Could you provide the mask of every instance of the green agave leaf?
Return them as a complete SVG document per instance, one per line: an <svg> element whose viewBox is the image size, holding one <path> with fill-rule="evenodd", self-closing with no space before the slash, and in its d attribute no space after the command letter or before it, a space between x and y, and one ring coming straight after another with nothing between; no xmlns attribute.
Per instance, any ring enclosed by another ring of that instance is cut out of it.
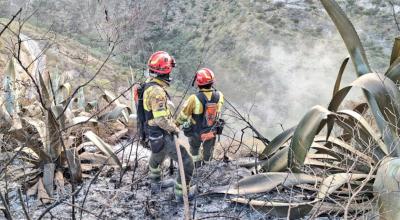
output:
<svg viewBox="0 0 400 220"><path fill-rule="evenodd" d="M295 172L299 171L299 167L303 165L304 161L312 143L313 143L314 137L318 134L321 129L321 124L322 126L330 113L328 110L320 106L315 106L304 116L297 126L290 144L288 154L288 168Z"/></svg>
<svg viewBox="0 0 400 220"><path fill-rule="evenodd" d="M274 138L268 145L260 155L260 159L264 159L267 158L273 154L280 148L292 137L296 127L289 128L291 129L286 130Z"/></svg>
<svg viewBox="0 0 400 220"><path fill-rule="evenodd" d="M123 116L125 120L125 122L128 122L129 118L129 114L131 114L131 112L130 108L123 104L118 100L116 95L110 91L106 90L104 92L105 95L103 97L106 101L110 103L111 102L114 100L115 100L114 103L116 106L122 106L126 108L126 109L122 111Z"/></svg>
<svg viewBox="0 0 400 220"><path fill-rule="evenodd" d="M244 162L240 162L236 165L249 169L255 167L259 168L259 172L279 172L283 171L287 169L287 160L289 148L290 147L286 146L280 149L268 159L260 160L255 160L248 162L249 161Z"/></svg>
<svg viewBox="0 0 400 220"><path fill-rule="evenodd" d="M18 147L13 150L16 152L20 151L22 152L28 155L29 155L29 157L35 160L39 160L40 158L39 154L32 150L31 148L27 147L21 148L23 147Z"/></svg>
<svg viewBox="0 0 400 220"><path fill-rule="evenodd" d="M24 156L20 156L19 159L23 160L23 161L34 165L38 167L40 166L40 165L43 161L40 160L38 155L35 153L31 154L28 155L30 155L29 158Z"/></svg>
<svg viewBox="0 0 400 220"><path fill-rule="evenodd" d="M330 154L312 153L308 153L306 159L306 160L309 159L320 159L325 160L336 161L339 160L335 157L328 155Z"/></svg>
<svg viewBox="0 0 400 220"><path fill-rule="evenodd" d="M377 73L370 73L362 76L357 79L349 86L345 87L338 91L331 101L328 108L331 112L332 111L336 112L339 107L347 95L351 88L356 87L363 89L369 92L379 106L378 110L382 110L389 109L394 113L398 113L398 108L393 107L399 104L400 93L397 88L393 81L381 74ZM374 111L376 109L370 109Z"/></svg>
<svg viewBox="0 0 400 220"><path fill-rule="evenodd" d="M38 74L39 76L39 83L41 95L42 100L45 108L48 109L50 108L52 104L52 100L50 94L50 93L47 88L47 85L42 75L44 74L42 73L43 74Z"/></svg>
<svg viewBox="0 0 400 220"><path fill-rule="evenodd" d="M269 201L252 200L243 198L234 198L230 200L233 202L249 205L258 211L272 215L280 218L295 219L299 219L305 217L312 209L315 201L310 202L296 203L289 203Z"/></svg>
<svg viewBox="0 0 400 220"><path fill-rule="evenodd" d="M70 83L67 83L60 85L56 91L56 96L58 96L57 99L57 103L61 103L66 101L72 94L72 87Z"/></svg>
<svg viewBox="0 0 400 220"><path fill-rule="evenodd" d="M380 219L400 219L400 158L388 158L383 160L376 174L374 185L374 190L378 199L378 206L380 215Z"/></svg>
<svg viewBox="0 0 400 220"><path fill-rule="evenodd" d="M331 175L324 179L320 186L320 190L319 191L316 199L319 200L323 200L342 186L347 183L351 181L367 178L369 174L362 174L342 173L337 173L339 174L335 174Z"/></svg>
<svg viewBox="0 0 400 220"><path fill-rule="evenodd" d="M28 145L21 150L21 146L13 150L16 152L17 152L20 150L28 155L34 159L36 159L36 157L39 161L46 162L50 162L50 156L42 149L37 146Z"/></svg>
<svg viewBox="0 0 400 220"><path fill-rule="evenodd" d="M71 124L67 127L73 126L79 124L91 122L89 123L98 123L98 120L95 119L87 116L78 116L73 118L72 119L72 124Z"/></svg>
<svg viewBox="0 0 400 220"><path fill-rule="evenodd" d="M351 142L351 139L355 140L358 144L358 145L353 146L355 147L362 151L364 151L364 147L370 147L369 143L371 139L370 135L364 130L360 126L356 120L350 117L346 117L345 115L340 115L344 118L343 119L339 116L338 115L335 121L336 125L337 125L343 129L343 133L345 133L345 137L347 141L347 142ZM385 154L382 151L383 155ZM343 136L342 134L340 138Z"/></svg>
<svg viewBox="0 0 400 220"><path fill-rule="evenodd" d="M315 142L318 142L331 143L343 150L359 157L368 162L372 164L374 164L375 161L371 157L364 154L345 142L337 138L331 137L330 136L328 140L322 139L324 140L318 139L316 139Z"/></svg>
<svg viewBox="0 0 400 220"><path fill-rule="evenodd" d="M340 115L344 115L349 116L359 123L357 124L361 126L363 130L365 130L368 134L379 146L382 151L387 155L389 155L389 150L387 145L381 140L379 135L375 133L375 132L373 129L363 117L359 114L353 111L349 110L344 110L337 113Z"/></svg>
<svg viewBox="0 0 400 220"><path fill-rule="evenodd" d="M390 66L386 72L386 74L385 75L395 82L398 83L400 79L400 39L398 36L395 40L392 51L390 63Z"/></svg>
<svg viewBox="0 0 400 220"><path fill-rule="evenodd" d="M128 109L128 106L127 106L120 104L121 105L117 105L114 109L109 112L103 113L105 114L100 115L98 120L104 122L112 120L114 120L118 119L121 115L125 117L124 115L124 111Z"/></svg>
<svg viewBox="0 0 400 220"><path fill-rule="evenodd" d="M337 92L338 91L339 91L342 78L343 74L349 60L349 57L348 57L343 60L345 61L343 61L339 71L337 77L334 88L332 97L334 97Z"/></svg>
<svg viewBox="0 0 400 220"><path fill-rule="evenodd" d="M4 103L5 103L5 101L3 97L0 97L0 118L2 121L1 128L10 128L11 126L11 122L12 120L10 114L8 112Z"/></svg>
<svg viewBox="0 0 400 220"><path fill-rule="evenodd" d="M311 148L316 149L318 153L326 154L339 160L343 160L345 157L342 153L342 152L333 151L333 150L323 145L318 143L319 142L314 142L311 147Z"/></svg>
<svg viewBox="0 0 400 220"><path fill-rule="evenodd" d="M346 15L337 3L333 0L321 0L324 7L335 24L338 30L342 37L351 57L357 73L359 77L360 76L372 72L370 67L363 47L359 37L354 27Z"/></svg>
<svg viewBox="0 0 400 220"><path fill-rule="evenodd" d="M306 158L304 162L304 165L307 166L314 167L312 168L318 167L318 168L330 170L332 172L336 172L340 171L341 172L346 171L346 169L335 165L333 163L320 161L315 159Z"/></svg>
<svg viewBox="0 0 400 220"><path fill-rule="evenodd" d="M288 159L289 146L287 146L279 150L269 158L265 160L259 162L259 163L261 166L260 172L278 172L286 170L288 166Z"/></svg>
<svg viewBox="0 0 400 220"><path fill-rule="evenodd" d="M98 164L102 164L106 162L107 165L119 165L112 160L107 161L108 157L101 154L96 153L84 152L83 153L79 155L80 160L83 161L89 161L89 163Z"/></svg>
<svg viewBox="0 0 400 220"><path fill-rule="evenodd" d="M78 96L76 102L77 100L78 108L80 109L84 109L85 107L85 99L84 88L80 88L78 92Z"/></svg>
<svg viewBox="0 0 400 220"><path fill-rule="evenodd" d="M343 39L350 54L358 76L361 76L372 72L369 66L367 58L365 52L358 35L350 21L347 17L343 11L339 6L334 0L321 0L323 5L338 29ZM392 126L389 119L389 123L385 122L381 116L380 112L385 113L385 112L381 110L379 113L379 107L386 108L387 104L383 105L379 104L379 99L373 99L370 94L365 94L367 98L371 108L372 112L379 127L384 136L385 142L390 146L397 148L398 144L397 135L393 134L393 130L389 131L384 130L389 126ZM330 133L329 129L331 129L332 124L328 122L328 133ZM394 116L399 117L396 113ZM385 118L389 114L385 114ZM398 156L400 152L396 152ZM382 76L380 80L384 79ZM332 111L331 107L328 109ZM392 110L390 107L388 111Z"/></svg>
<svg viewBox="0 0 400 220"><path fill-rule="evenodd" d="M334 88L333 93L332 99L334 99L335 96L338 92L340 88L341 79L348 62L349 58L347 57L343 61L338 74L337 77ZM329 137L333 128L334 124L334 118L329 116L328 115L327 126L327 138ZM347 92L343 92L338 96L342 97L343 100L346 95L347 95ZM330 108L327 109L331 110Z"/></svg>
<svg viewBox="0 0 400 220"><path fill-rule="evenodd" d="M135 97L134 92L136 87L132 85L136 84L135 83L135 78L133 70L132 69L130 65L130 69L131 77L129 79L129 86L131 87L130 92L130 107L132 110L136 110L136 106L134 98Z"/></svg>
<svg viewBox="0 0 400 220"><path fill-rule="evenodd" d="M236 184L232 186L228 186L218 187L211 191L215 193L238 195L242 195L260 193L265 193L270 191L274 189L279 186L283 186L290 187L295 185L304 184L312 184L316 185L318 181L322 180L320 177L297 173L273 172L269 172L255 175L243 178Z"/></svg>
<svg viewBox="0 0 400 220"><path fill-rule="evenodd" d="M395 40L392 50L391 58L390 61L390 65L392 65L395 61L397 59L400 57L400 37L396 37Z"/></svg>
<svg viewBox="0 0 400 220"><path fill-rule="evenodd" d="M343 132L338 138L343 141L346 142L350 141L353 136L354 132L353 131L349 132L345 129L343 129ZM353 108L353 112L354 111L362 115L368 110L368 103L362 103ZM348 127L355 127L354 120L352 119L344 119L342 124L346 124L350 126ZM330 135L331 129L333 128L333 124L331 126L328 118L328 129L329 131L327 137L331 136ZM334 123L333 119L331 122L332 123ZM332 117L333 118L334 120L334 117Z"/></svg>
<svg viewBox="0 0 400 220"><path fill-rule="evenodd" d="M47 110L46 113L46 122L45 122L47 126L46 128L48 129L46 133L46 142L44 143L47 143L46 150L54 162L57 158L58 158L62 151L62 147L61 143L62 137L61 133L59 132L64 126L64 117L61 117L59 121L56 120L56 117L61 113L63 109L62 105L58 105L56 106L52 106L51 109Z"/></svg>
<svg viewBox="0 0 400 220"><path fill-rule="evenodd" d="M398 120L400 117L400 93L393 81L381 74L375 73L369 73L371 74L366 74L360 77L352 83L352 85L339 90L329 105L328 109L331 111L336 112L345 97L352 87L362 88L366 92L372 113L373 113L378 126L383 135L386 145L391 147L389 152L398 154L400 150L397 146L399 141L396 125L398 124ZM332 129L332 124L328 123L328 130Z"/></svg>
<svg viewBox="0 0 400 220"><path fill-rule="evenodd" d="M5 107L7 111L10 115L14 115L16 110L16 96L15 98L16 93L15 88L16 72L13 59L10 59L8 66L4 74L4 80L3 80L5 96Z"/></svg>
<svg viewBox="0 0 400 220"><path fill-rule="evenodd" d="M394 82L387 77L382 74L376 73L371 73L360 77L352 83L352 85L367 90L369 94L371 94L376 101L380 110L387 121L390 123L396 122L400 113L400 92L398 88ZM375 111L376 109L371 108L372 111ZM389 111L390 113L386 112Z"/></svg>
<svg viewBox="0 0 400 220"><path fill-rule="evenodd" d="M393 62L385 74L386 76L392 80L397 83L400 81L400 57Z"/></svg>
<svg viewBox="0 0 400 220"><path fill-rule="evenodd" d="M41 140L42 143L45 147L48 143L47 142L47 129L45 123L41 120L36 118L28 117L23 117L22 119L24 123L26 123L34 127L37 131Z"/></svg>
<svg viewBox="0 0 400 220"><path fill-rule="evenodd" d="M112 160L122 168L122 165L120 161L116 155L114 153L111 146L105 142L99 137L94 133L92 131L88 131L83 135L86 137L98 147L100 151L102 151L106 156L111 157Z"/></svg>

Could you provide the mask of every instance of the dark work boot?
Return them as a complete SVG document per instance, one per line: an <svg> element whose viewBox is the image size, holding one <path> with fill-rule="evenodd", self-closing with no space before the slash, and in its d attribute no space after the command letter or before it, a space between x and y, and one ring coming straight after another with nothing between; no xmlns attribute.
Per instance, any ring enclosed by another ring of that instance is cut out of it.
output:
<svg viewBox="0 0 400 220"><path fill-rule="evenodd" d="M150 182L150 188L152 196L154 194L155 194L159 193L161 189L161 169L159 167L155 168L153 168L149 166L150 172L149 176Z"/></svg>
<svg viewBox="0 0 400 220"><path fill-rule="evenodd" d="M199 167L203 166L203 161L196 161L195 163L194 161L195 168L201 168Z"/></svg>
<svg viewBox="0 0 400 220"><path fill-rule="evenodd" d="M195 168L198 168L202 166L202 160L200 155L194 155L192 156Z"/></svg>
<svg viewBox="0 0 400 220"><path fill-rule="evenodd" d="M153 195L158 194L161 190L161 182L155 182L151 181L150 186L151 195Z"/></svg>

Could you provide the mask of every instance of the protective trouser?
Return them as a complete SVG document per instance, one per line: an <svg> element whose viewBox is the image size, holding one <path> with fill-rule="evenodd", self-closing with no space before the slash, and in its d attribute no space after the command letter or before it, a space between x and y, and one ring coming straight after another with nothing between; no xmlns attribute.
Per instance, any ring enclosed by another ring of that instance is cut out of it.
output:
<svg viewBox="0 0 400 220"><path fill-rule="evenodd" d="M202 160L207 161L208 161L212 160L213 156L214 147L216 140L216 138L211 139L203 143L203 155L200 154L200 149L202 142L199 134L194 134L188 138L190 146L190 151L192 155L194 163Z"/></svg>
<svg viewBox="0 0 400 220"><path fill-rule="evenodd" d="M150 178L154 181L160 181L161 177L161 172L160 165L164 160L166 156L168 156L177 162L178 158L176 150L176 146L174 138L171 134L164 134L162 140L158 141L150 141L150 146L152 151L149 162L150 174ZM193 161L187 150L182 146L180 146L184 168L186 184L189 185L193 173L194 167ZM177 180L177 186L181 186L181 178L179 173ZM160 146L154 146L156 145L162 145ZM157 149L155 152L153 149Z"/></svg>

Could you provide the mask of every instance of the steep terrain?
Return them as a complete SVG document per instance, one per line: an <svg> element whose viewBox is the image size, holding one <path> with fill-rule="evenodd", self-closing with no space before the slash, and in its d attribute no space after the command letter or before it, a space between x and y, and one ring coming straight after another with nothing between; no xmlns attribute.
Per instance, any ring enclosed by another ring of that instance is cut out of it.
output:
<svg viewBox="0 0 400 220"><path fill-rule="evenodd" d="M126 1L101 1L93 0L85 2L70 0L65 0L54 2L36 0L26 5L29 11L38 10L29 22L77 40L104 55L108 51L107 41L114 38L120 41L118 48L115 53L115 61L128 69L130 65L136 72L141 72L148 56L153 50L166 50L175 55L179 64L173 78L178 79L175 84L179 91L189 82L198 66L208 66L214 69L218 78L218 85L234 103L241 104L243 111L252 111L252 118L261 129L269 136L273 136L280 128L280 122L285 127L291 126L297 121L297 116L302 114L310 107L319 103L326 103L329 99L337 71L342 61L347 55L344 45L318 0L299 1L295 0L279 0L259 1L255 0L205 1ZM382 71L388 65L385 61L389 55L393 40L398 32L389 3L371 0L361 1L338 1L350 16L365 45L368 54L372 58L372 67L377 71ZM25 1L2 2L2 15L9 15ZM355 78L350 70L345 76L345 83ZM395 11L399 11L399 4L395 2Z"/></svg>
<svg viewBox="0 0 400 220"><path fill-rule="evenodd" d="M218 79L217 87L222 89L228 99L240 107L241 111L248 112L255 124L269 137L281 129L294 125L308 108L316 104L327 103L341 62L348 54L337 32L318 1L246 1L242 0L222 1L103 1L95 0L86 2L70 0L57 1L31 1L23 15L27 17L32 10L38 9L23 29L23 33L35 40L44 49L50 42L51 46L46 52L48 71L53 72L67 72L76 85L93 75L107 55L113 42L117 42L118 46L98 78L86 89L93 94L99 86L119 91L127 87L127 80L130 75L130 67L137 73L141 74L148 55L155 50L166 50L174 54L179 63L175 74L175 91L182 91L191 80L194 72L199 65L209 66L216 71ZM180 218L181 206L172 202L172 189L168 188L155 197L150 196L147 175L146 162L148 155L146 150L140 149L140 162L135 181L130 171L122 180L122 188L117 189L120 174L111 167L102 172L99 179L95 181L84 210L84 218L94 218L92 212L101 217L110 218L117 216L127 218ZM386 61L390 54L391 45L397 30L389 4L378 1L339 1L351 17L365 45L373 67L377 71L383 71L387 65ZM200 184L202 194L214 185L228 185L236 182L238 178L250 175L249 171L238 170L236 166L225 161L216 161L199 170L195 179ZM251 209L225 202L222 198L199 197L196 205L197 217L212 218L218 217L246 218L250 219L266 217ZM7 64L7 49L13 46L5 34L0 43L0 69ZM26 2L22 1L2 2L0 13L4 18ZM345 74L344 84L355 78L350 64ZM32 200L35 217L46 208ZM18 215L22 217L16 194L12 194L13 209L19 211ZM67 203L56 208L53 214L70 208ZM81 204L84 197L81 192L76 201ZM92 183L85 182L82 187L87 190ZM59 216L68 218L70 213L66 212ZM227 156L221 153L219 157Z"/></svg>

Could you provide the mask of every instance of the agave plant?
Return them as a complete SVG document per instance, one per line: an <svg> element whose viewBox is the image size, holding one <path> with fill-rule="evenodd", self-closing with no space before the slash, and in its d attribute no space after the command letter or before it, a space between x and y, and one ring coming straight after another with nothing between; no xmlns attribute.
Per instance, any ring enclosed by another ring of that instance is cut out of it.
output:
<svg viewBox="0 0 400 220"><path fill-rule="evenodd" d="M356 217L372 211L376 208L379 210L381 219L396 219L400 218L399 206L400 202L399 187L400 150L398 125L400 120L400 91L396 84L400 77L400 40L396 39L391 57L390 66L385 74L373 73L369 65L368 60L361 42L352 24L337 3L333 0L320 0L338 29L350 54L358 77L352 84L340 89L340 81L348 60L344 61L341 67L334 87L333 96L327 108L320 106L313 107L301 120L298 125L285 131L272 140L256 162L241 165L248 168L256 169L261 173L243 179L232 186L224 186L215 188L211 192L233 195L232 201L250 205L254 208L281 217L287 217L294 219L310 215L317 216L329 212ZM367 103L362 103L353 109L345 110L339 110L347 94L354 87L361 88L365 96ZM293 193L287 198L278 195L282 189ZM267 193L278 196L272 198L267 196L262 197L261 193ZM322 132L325 127L327 132Z"/></svg>
<svg viewBox="0 0 400 220"><path fill-rule="evenodd" d="M0 134L9 137L12 141L13 151L18 153L19 158L28 163L23 170L20 166L15 169L11 166L4 169L14 169L7 171L14 173L12 180L24 179L29 196L37 194L41 202L50 202L53 195L54 184L58 192L64 192L65 175L69 176L69 181L78 182L82 180L83 173L88 172L105 164L122 167L121 162L115 154L112 147L99 137L99 126L111 125L111 134L116 133L120 136L126 133L131 109L119 101L118 97L108 90L97 101L85 103L83 87L79 90L77 99L72 97L72 88L69 78L56 72L52 74L38 71L34 69L27 69L32 73L37 74L33 78L16 79L16 76L30 74L29 72L19 73L16 67L23 62L17 62L14 58L9 61L8 67L4 75L4 93L3 104L0 113L0 117L3 121L0 130ZM32 79L38 79L34 84L36 93L31 100L27 98L29 91L26 87L16 85L22 81L26 84L32 84ZM92 151L85 150L89 146L96 146L98 150ZM3 167L0 173L0 179L4 176ZM24 97L23 101L18 97ZM118 126L114 127L117 122Z"/></svg>

